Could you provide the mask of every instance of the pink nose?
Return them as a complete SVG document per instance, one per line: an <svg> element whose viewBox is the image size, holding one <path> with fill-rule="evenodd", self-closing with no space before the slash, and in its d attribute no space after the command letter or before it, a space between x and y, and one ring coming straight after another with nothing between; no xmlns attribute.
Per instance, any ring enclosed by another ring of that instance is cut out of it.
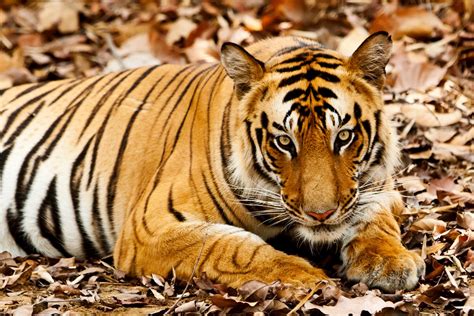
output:
<svg viewBox="0 0 474 316"><path fill-rule="evenodd" d="M322 213L321 213L311 212L313 211L306 213L310 216L320 221L325 220L327 218L337 210L333 209L330 209L332 210L328 210Z"/></svg>

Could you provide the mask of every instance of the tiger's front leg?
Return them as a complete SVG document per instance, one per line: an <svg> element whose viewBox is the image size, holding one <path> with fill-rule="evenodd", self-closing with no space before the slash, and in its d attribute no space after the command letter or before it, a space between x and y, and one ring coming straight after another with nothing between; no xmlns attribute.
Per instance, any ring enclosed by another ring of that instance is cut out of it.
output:
<svg viewBox="0 0 474 316"><path fill-rule="evenodd" d="M149 275L153 273L165 276L169 274L174 266L178 279L187 280L193 273L197 276L205 272L210 279L233 287L237 287L250 280L257 280L270 283L276 280L298 286L315 287L319 282L328 278L322 270L314 267L310 263L299 257L291 256L276 250L256 235L240 228L228 225L194 221L196 222L177 222L163 225L160 229L152 232L146 232L143 228L126 224L116 245L114 255L115 265L121 270L133 275Z"/></svg>
<svg viewBox="0 0 474 316"><path fill-rule="evenodd" d="M358 227L356 232L353 238L345 242L342 248L343 267L346 277L350 280L363 282L372 287L376 287L388 292L392 292L402 289L411 289L415 287L419 278L424 275L425 267L424 262L418 254L408 250L401 244L399 227L391 212L389 210L378 213L371 222L365 223Z"/></svg>

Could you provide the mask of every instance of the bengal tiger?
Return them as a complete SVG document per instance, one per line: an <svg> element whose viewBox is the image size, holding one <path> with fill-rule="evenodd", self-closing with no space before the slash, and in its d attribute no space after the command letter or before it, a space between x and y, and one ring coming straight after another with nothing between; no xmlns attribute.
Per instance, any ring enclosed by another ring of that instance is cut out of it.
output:
<svg viewBox="0 0 474 316"><path fill-rule="evenodd" d="M184 65L158 65L74 80L62 80L17 86L2 91L0 99L0 249L19 255L38 253L48 256L100 257L113 253L115 267L131 275L168 274L173 268L178 278L186 280L205 271L210 279L236 287L249 280L274 281L311 287L328 278L324 271L301 257L287 254L272 247L265 241L284 232L315 245L333 243L339 245L343 277L389 291L414 288L424 271L424 263L420 256L402 246L399 228L393 214L403 210L402 198L394 189L392 178L399 154L396 136L384 111L381 91L391 48L391 37L383 31L369 36L349 58L327 49L313 40L292 36L266 39L245 48L226 42L221 49L221 62Z"/></svg>

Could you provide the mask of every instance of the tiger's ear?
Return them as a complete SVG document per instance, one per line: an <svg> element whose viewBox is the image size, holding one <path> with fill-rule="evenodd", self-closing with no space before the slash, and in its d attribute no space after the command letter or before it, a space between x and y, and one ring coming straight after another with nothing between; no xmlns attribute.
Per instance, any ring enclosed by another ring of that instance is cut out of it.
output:
<svg viewBox="0 0 474 316"><path fill-rule="evenodd" d="M237 96L239 99L250 89L251 83L260 80L264 74L265 68L263 63L255 58L242 47L234 43L227 42L223 44L221 51L221 61L229 77L233 79L236 88Z"/></svg>
<svg viewBox="0 0 474 316"><path fill-rule="evenodd" d="M390 35L384 31L378 32L371 35L358 47L349 60L349 67L354 71L360 75L367 81L378 89L382 89L385 79L385 69L390 57L392 45L392 41Z"/></svg>

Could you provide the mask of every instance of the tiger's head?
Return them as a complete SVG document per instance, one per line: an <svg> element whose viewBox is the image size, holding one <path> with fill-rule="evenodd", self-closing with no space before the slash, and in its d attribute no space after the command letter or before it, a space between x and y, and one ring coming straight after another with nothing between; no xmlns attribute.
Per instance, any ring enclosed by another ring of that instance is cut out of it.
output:
<svg viewBox="0 0 474 316"><path fill-rule="evenodd" d="M349 58L330 50L324 49L315 42L300 38L291 38L294 44L276 49L269 48L270 53L261 53L262 47L255 49L253 55L237 44L226 43L222 49L222 62L227 73L234 83L235 99L238 105L236 136L232 139L231 166L232 179L236 187L247 188L240 192L254 216L259 217L268 225L286 225L302 236L312 241L330 241L342 237L351 225L371 216L371 205L388 202L391 188L388 182L398 159L396 137L383 110L382 88L385 80L385 67L388 61L392 43L389 35L383 31L369 36Z"/></svg>

